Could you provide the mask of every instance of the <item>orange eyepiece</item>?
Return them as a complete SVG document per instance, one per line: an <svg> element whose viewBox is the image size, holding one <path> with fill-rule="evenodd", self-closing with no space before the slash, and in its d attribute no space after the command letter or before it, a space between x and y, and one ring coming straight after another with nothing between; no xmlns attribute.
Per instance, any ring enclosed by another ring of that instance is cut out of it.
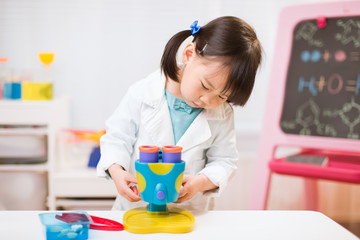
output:
<svg viewBox="0 0 360 240"><path fill-rule="evenodd" d="M161 149L157 146L148 145L144 145L139 147L139 151L149 153L154 153L159 151Z"/></svg>
<svg viewBox="0 0 360 240"><path fill-rule="evenodd" d="M182 151L182 147L173 145L169 145L167 146L163 146L162 149L163 152L174 153L178 153Z"/></svg>

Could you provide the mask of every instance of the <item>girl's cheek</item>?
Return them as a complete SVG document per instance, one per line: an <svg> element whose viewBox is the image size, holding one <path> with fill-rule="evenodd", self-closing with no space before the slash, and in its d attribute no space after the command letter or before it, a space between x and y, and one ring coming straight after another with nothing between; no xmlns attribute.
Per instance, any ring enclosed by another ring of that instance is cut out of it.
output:
<svg viewBox="0 0 360 240"><path fill-rule="evenodd" d="M188 87L187 89L187 93L188 97L192 97L193 98L196 94L196 89L195 89L192 87Z"/></svg>

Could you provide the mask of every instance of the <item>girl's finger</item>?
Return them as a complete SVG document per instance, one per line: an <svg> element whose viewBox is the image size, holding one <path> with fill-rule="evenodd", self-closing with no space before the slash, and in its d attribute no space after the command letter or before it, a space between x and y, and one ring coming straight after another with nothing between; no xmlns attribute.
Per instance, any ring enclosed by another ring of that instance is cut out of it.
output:
<svg viewBox="0 0 360 240"><path fill-rule="evenodd" d="M140 197L136 194L135 194L131 188L132 187L129 187L125 188L123 192L125 194L123 195L127 200L131 201L131 202L140 200Z"/></svg>
<svg viewBox="0 0 360 240"><path fill-rule="evenodd" d="M186 200L186 198L187 194L186 194L181 197L179 197L175 203L180 203Z"/></svg>
<svg viewBox="0 0 360 240"><path fill-rule="evenodd" d="M140 194L138 188L135 186L133 186L133 190L136 195L139 196L140 196Z"/></svg>
<svg viewBox="0 0 360 240"><path fill-rule="evenodd" d="M132 175L128 173L125 178L125 179L128 183L132 183L137 184L137 180L136 177L135 177Z"/></svg>
<svg viewBox="0 0 360 240"><path fill-rule="evenodd" d="M189 176L185 176L183 179L182 185L185 185L189 179Z"/></svg>
<svg viewBox="0 0 360 240"><path fill-rule="evenodd" d="M136 186L131 186L130 189L132 190L134 194L138 195L138 190Z"/></svg>
<svg viewBox="0 0 360 240"><path fill-rule="evenodd" d="M183 197L186 193L186 192L183 187L182 189L180 189L179 195L178 199L179 198Z"/></svg>

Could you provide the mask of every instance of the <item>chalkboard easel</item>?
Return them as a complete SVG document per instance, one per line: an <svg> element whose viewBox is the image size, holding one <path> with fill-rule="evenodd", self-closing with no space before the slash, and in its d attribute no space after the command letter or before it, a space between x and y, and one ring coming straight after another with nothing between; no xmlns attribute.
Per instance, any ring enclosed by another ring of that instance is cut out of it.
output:
<svg viewBox="0 0 360 240"><path fill-rule="evenodd" d="M260 139L250 206L251 209L265 209L269 188L271 172L283 174L300 176L316 179L327 179L347 182L360 183L360 0L350 2L334 2L288 6L281 12L279 20L278 30L263 126ZM279 157L275 154L280 147L295 147L301 150L292 156Z"/></svg>
<svg viewBox="0 0 360 240"><path fill-rule="evenodd" d="M285 96L280 124L282 131L288 134L294 134L338 138L360 139L360 16L339 16L335 17L319 17L315 19L308 19L301 21L295 26L292 36L292 46L290 60L286 80Z"/></svg>

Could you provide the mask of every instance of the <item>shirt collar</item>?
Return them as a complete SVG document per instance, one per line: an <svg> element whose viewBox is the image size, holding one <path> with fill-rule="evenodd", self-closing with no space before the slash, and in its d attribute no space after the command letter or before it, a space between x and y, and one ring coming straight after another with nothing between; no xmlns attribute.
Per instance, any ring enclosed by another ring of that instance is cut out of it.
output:
<svg viewBox="0 0 360 240"><path fill-rule="evenodd" d="M194 108L188 105L185 101L174 96L166 89L165 90L165 94L168 104L169 107L177 111L182 111L187 113L190 114L194 111L198 111L202 109L200 108Z"/></svg>

